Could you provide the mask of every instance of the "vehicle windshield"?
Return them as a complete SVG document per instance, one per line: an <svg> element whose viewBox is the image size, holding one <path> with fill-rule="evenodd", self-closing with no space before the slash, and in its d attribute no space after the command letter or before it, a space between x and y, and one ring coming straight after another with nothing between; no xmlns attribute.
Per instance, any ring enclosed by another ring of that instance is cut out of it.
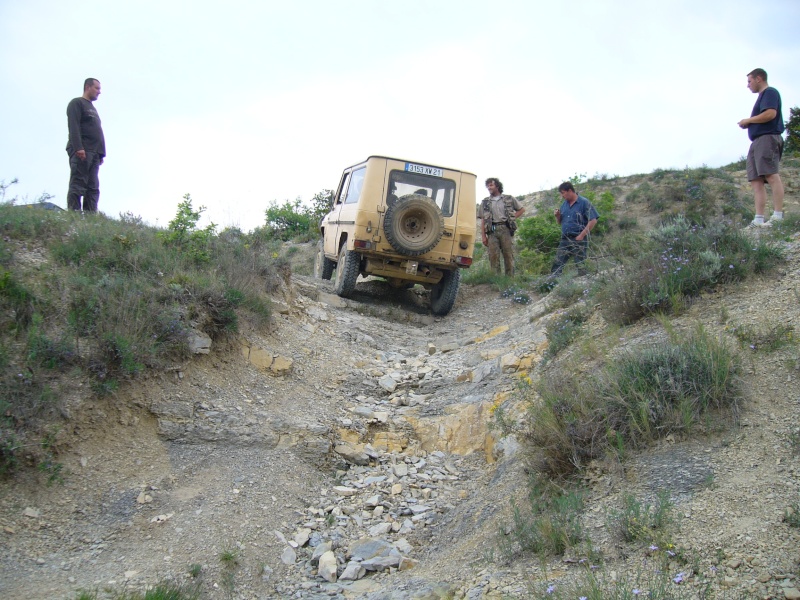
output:
<svg viewBox="0 0 800 600"><path fill-rule="evenodd" d="M432 199L441 210L444 217L453 216L455 200L455 182L449 179L397 170L393 170L390 174L387 196L387 204L392 204L396 199L409 194L417 194L426 196Z"/></svg>

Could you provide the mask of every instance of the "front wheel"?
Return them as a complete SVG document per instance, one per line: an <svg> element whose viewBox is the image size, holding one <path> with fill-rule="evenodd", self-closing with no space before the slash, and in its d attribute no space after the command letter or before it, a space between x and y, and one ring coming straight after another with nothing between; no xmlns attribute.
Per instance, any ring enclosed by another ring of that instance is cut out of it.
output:
<svg viewBox="0 0 800 600"><path fill-rule="evenodd" d="M349 297L355 289L356 283L360 270L360 255L353 251L348 251L345 243L340 251L336 268L335 289L336 294L344 298Z"/></svg>
<svg viewBox="0 0 800 600"><path fill-rule="evenodd" d="M326 257L324 253L323 242L321 239L318 244L317 253L315 258L314 271L314 277L323 280L330 280L336 266L336 262Z"/></svg>
<svg viewBox="0 0 800 600"><path fill-rule="evenodd" d="M432 287L431 292L431 305L432 311L435 315L442 316L447 315L452 309L455 303L460 283L460 269L453 269L455 270L445 271L440 282Z"/></svg>

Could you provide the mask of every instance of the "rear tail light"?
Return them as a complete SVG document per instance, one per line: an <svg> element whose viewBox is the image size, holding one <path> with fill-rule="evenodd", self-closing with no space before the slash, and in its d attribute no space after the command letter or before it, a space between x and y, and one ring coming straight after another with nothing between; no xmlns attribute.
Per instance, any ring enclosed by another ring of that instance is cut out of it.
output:
<svg viewBox="0 0 800 600"><path fill-rule="evenodd" d="M455 256L455 263L460 266L463 266L467 267L471 265L473 259L470 257Z"/></svg>
<svg viewBox="0 0 800 600"><path fill-rule="evenodd" d="M371 241L359 240L354 240L354 248L362 249L366 250L370 250L374 247Z"/></svg>

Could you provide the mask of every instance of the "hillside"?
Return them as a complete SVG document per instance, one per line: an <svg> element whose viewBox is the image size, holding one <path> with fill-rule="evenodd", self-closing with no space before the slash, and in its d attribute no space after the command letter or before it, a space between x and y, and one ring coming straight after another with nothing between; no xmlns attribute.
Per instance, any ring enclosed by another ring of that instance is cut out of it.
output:
<svg viewBox="0 0 800 600"><path fill-rule="evenodd" d="M703 291L681 314L668 318L671 331L687 336L700 325L738 350L744 363L738 419L713 417L692 435L672 435L619 461L596 461L580 475L586 509L580 518L591 539L592 553L577 548L542 561L528 554L503 555L502 540L511 536L512 501L525 502L531 464L521 438L492 426L498 405L511 415L522 415L521 387L557 367L548 359L548 326L560 312L555 298L527 289L528 304L516 302L489 285L463 285L454 312L443 318L430 316L424 292L413 288L399 297L377 281L360 281L353 300L335 297L331 284L302 275L314 244L307 244L287 256L294 273L272 286L273 312L268 325L241 319L238 332L189 357L139 375L109 395L94 394L89 381L69 368L54 376L61 394L52 447L59 469L22 469L0 484L0 596L4 598L75 598L80 590L140 590L164 580L199 584L202 598L344 598L378 600L547 597L581 576L586 562L598 562L607 581L646 581L658 551L616 538L606 522L629 494L651 503L665 491L675 505L674 556L663 563L676 589L663 597L800 598L800 529L787 524L785 513L800 500L800 355L795 341L768 351L741 344L737 332L750 323L759 331L800 322L800 236L795 232L776 238L785 259L768 274ZM613 231L648 230L670 213L705 211L721 216L745 214L751 203L742 171L681 171L595 180L586 189L611 192L617 201ZM599 310L591 312L579 341L563 350L566 361L580 344L592 344L599 357L668 341L665 323L651 316L626 326L612 325ZM39 272L51 259L34 238L7 241L20 272ZM786 213L800 213L800 167L788 164L783 175L787 190ZM551 191L525 196L528 213L549 209ZM589 363L569 375L589 379L598 365Z"/></svg>

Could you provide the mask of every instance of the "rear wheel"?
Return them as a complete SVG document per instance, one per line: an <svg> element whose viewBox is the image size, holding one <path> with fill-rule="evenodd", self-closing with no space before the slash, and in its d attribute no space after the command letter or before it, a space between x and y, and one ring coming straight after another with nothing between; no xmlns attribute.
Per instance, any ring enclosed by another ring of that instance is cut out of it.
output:
<svg viewBox="0 0 800 600"><path fill-rule="evenodd" d="M337 263L324 255L323 242L321 239L318 244L317 255L316 253L314 268L314 277L319 279L330 280Z"/></svg>
<svg viewBox="0 0 800 600"><path fill-rule="evenodd" d="M360 256L356 252L347 250L346 244L342 244L336 268L335 289L336 294L342 297L349 297L355 289L356 283L360 270Z"/></svg>
<svg viewBox="0 0 800 600"><path fill-rule="evenodd" d="M431 288L431 304L432 312L436 315L443 316L448 314L452 309L455 303L460 283L460 269L455 269L450 271L445 271L440 282Z"/></svg>

